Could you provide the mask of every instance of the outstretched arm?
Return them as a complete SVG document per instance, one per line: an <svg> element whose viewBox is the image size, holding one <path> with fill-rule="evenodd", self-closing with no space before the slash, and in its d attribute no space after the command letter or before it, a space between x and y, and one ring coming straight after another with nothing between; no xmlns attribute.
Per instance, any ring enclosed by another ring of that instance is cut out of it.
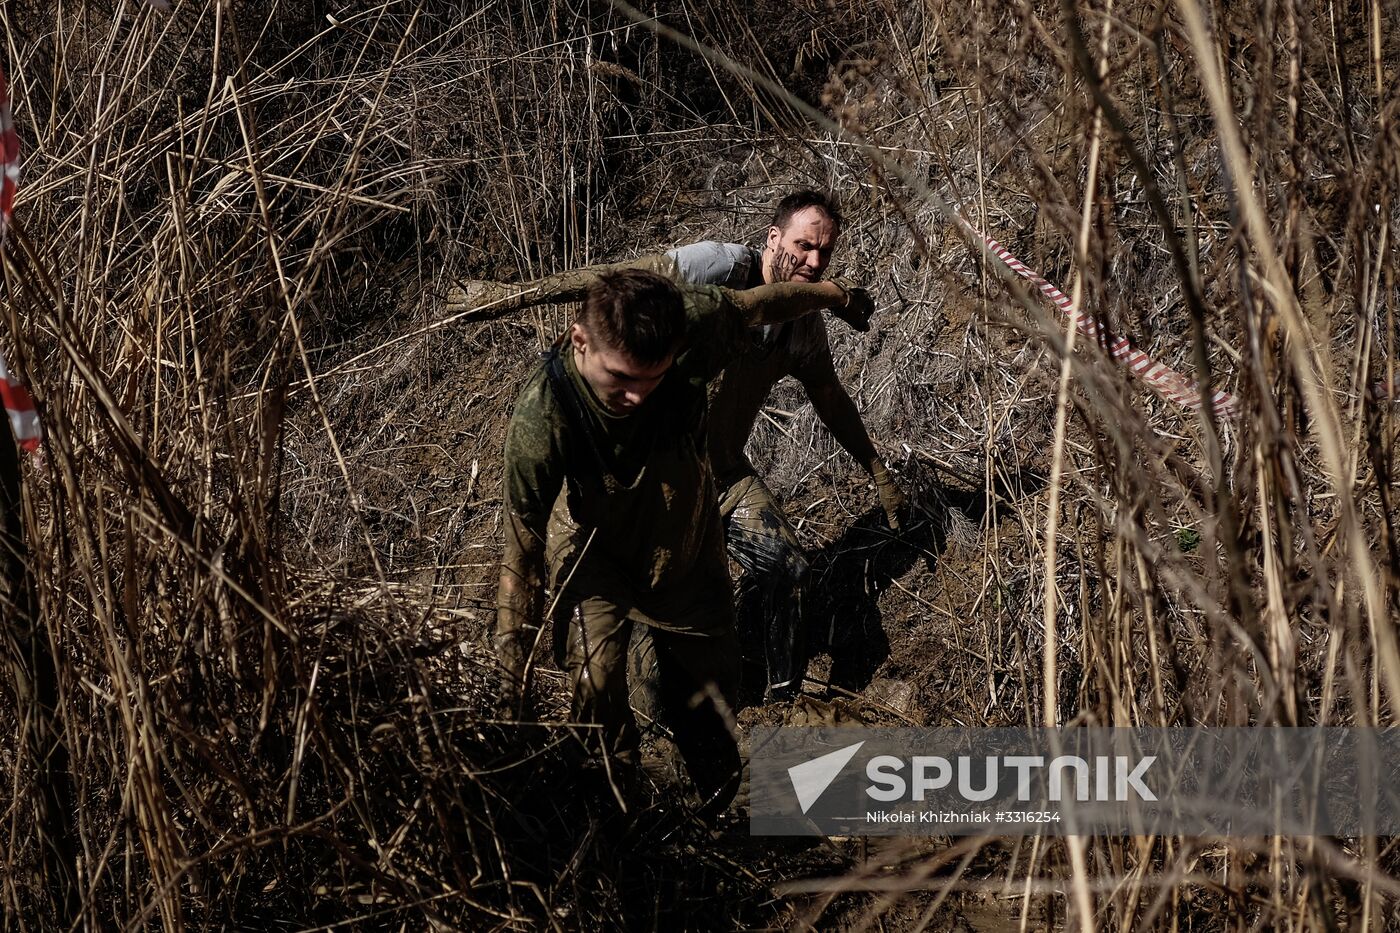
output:
<svg viewBox="0 0 1400 933"><path fill-rule="evenodd" d="M742 291L725 290L728 298L743 314L750 325L778 324L798 318L817 310L827 309L857 330L864 331L869 329L869 318L873 310L873 302L865 289L848 287L835 281L815 283L773 283Z"/></svg>
<svg viewBox="0 0 1400 933"><path fill-rule="evenodd" d="M475 310L509 312L539 305L583 301L591 285L603 274L624 269L638 269L655 272L671 278L675 277L675 262L664 254L652 254L622 263L603 264L568 270L522 283L505 283L480 280L466 281L448 293L445 310L455 312Z"/></svg>
<svg viewBox="0 0 1400 933"><path fill-rule="evenodd" d="M874 475L875 465L881 462L855 403L834 375L831 379L818 382L803 382L812 404L814 411L840 445L869 472Z"/></svg>
<svg viewBox="0 0 1400 933"><path fill-rule="evenodd" d="M818 352L813 352L795 374L803 385L819 418L843 448L854 457L871 476L890 527L898 530L900 526L900 513L905 509L905 498L873 444L855 403L837 377L829 349L824 338Z"/></svg>

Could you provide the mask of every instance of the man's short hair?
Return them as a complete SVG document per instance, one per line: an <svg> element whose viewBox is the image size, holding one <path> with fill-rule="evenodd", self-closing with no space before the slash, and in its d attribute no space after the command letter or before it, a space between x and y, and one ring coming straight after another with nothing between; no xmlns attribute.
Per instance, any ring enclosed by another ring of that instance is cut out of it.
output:
<svg viewBox="0 0 1400 933"><path fill-rule="evenodd" d="M804 189L792 193L783 198L776 207L771 224L782 230L786 229L794 214L808 208L815 207L825 213L839 234L843 224L843 218L835 198L825 192L809 189Z"/></svg>
<svg viewBox="0 0 1400 933"><path fill-rule="evenodd" d="M588 290L579 320L589 334L641 364L652 365L659 363L675 352L685 331L685 310L680 291L672 281L655 273L641 270L623 269L602 274Z"/></svg>

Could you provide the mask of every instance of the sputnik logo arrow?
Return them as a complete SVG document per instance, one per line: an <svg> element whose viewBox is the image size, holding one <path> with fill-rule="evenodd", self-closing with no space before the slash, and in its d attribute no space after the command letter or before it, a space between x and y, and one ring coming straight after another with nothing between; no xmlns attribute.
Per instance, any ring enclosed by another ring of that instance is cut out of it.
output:
<svg viewBox="0 0 1400 933"><path fill-rule="evenodd" d="M846 765L863 745L862 741L795 766L788 769L789 776L804 815L827 789Z"/></svg>

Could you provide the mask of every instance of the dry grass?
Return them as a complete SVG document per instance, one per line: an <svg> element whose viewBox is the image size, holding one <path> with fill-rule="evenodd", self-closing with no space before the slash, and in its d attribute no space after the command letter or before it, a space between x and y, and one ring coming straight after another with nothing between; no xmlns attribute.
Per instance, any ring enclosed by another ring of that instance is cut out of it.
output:
<svg viewBox="0 0 1400 933"><path fill-rule="evenodd" d="M5 610L9 680L21 701L0 713L5 845L0 885L6 929L357 925L392 927L793 924L938 928L982 898L1013 922L1100 928L1377 928L1395 912L1395 858L1384 840L992 839L803 855L777 846L688 850L670 839L625 836L582 810L567 782L568 732L490 722L489 608L496 539L499 434L517 381L568 309L512 321L434 326L454 277L520 278L702 237L754 239L777 192L796 182L829 185L848 201L841 265L876 288L884 322L870 336L833 332L840 368L880 444L940 526L937 560L903 564L880 579L873 624L890 643L879 673L916 683L929 721L955 723L1393 725L1399 685L1400 554L1394 537L1394 408L1366 387L1394 383L1400 50L1379 5L1154 3L874 4L850 12L815 3L661 3L659 20L710 50L701 58L632 20L623 4L217 4L192 0L167 15L135 3L0 11L26 161L17 232L6 248L3 347L32 386L48 431L48 469L25 471L30 583ZM790 499L829 580L848 562L893 559L893 549L843 550L844 530L875 505L794 387L783 387L750 446L756 463ZM1095 346L1064 354L1064 327L949 223L950 202L1157 357L1241 395L1246 416L1228 423L1184 414L1134 384Z"/></svg>

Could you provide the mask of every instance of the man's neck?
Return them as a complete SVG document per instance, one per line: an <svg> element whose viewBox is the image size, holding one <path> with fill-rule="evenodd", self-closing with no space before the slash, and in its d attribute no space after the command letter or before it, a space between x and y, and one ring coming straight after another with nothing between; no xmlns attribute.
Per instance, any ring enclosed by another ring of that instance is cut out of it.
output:
<svg viewBox="0 0 1400 933"><path fill-rule="evenodd" d="M566 347L565 368L585 404L605 420L615 422L631 417L632 412L624 413L614 412L606 406L592 384L578 367L577 352L571 344Z"/></svg>

